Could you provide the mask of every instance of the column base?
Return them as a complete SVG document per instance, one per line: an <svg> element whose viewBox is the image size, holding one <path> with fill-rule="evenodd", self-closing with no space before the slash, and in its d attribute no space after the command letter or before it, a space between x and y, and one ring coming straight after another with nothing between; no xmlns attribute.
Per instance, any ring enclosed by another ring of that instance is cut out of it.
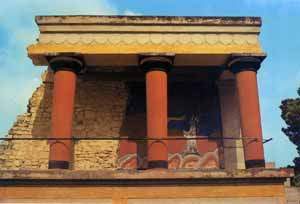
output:
<svg viewBox="0 0 300 204"><path fill-rule="evenodd" d="M160 168L168 169L168 161L162 160L156 160L154 161L149 161L148 164L148 169L159 168Z"/></svg>
<svg viewBox="0 0 300 204"><path fill-rule="evenodd" d="M69 162L67 161L59 161L51 160L53 161L49 161L48 165L48 169L69 169Z"/></svg>
<svg viewBox="0 0 300 204"><path fill-rule="evenodd" d="M246 160L245 163L246 169L253 168L265 168L265 160Z"/></svg>

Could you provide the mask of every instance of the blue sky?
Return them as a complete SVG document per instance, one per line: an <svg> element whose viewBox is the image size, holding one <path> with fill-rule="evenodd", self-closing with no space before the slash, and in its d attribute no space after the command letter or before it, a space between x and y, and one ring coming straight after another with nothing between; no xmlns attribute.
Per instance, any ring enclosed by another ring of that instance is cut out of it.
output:
<svg viewBox="0 0 300 204"><path fill-rule="evenodd" d="M212 0L208 1L192 0L149 0L145 1L137 0L24 0L11 0L1 4L0 11L0 87L0 136L4 136L15 120L16 116L25 112L28 100L32 93L40 82L40 74L45 68L40 69L33 66L26 53L26 46L34 42L37 37L37 27L34 23L34 15L43 15L90 14L97 15L114 14L125 15L170 15L205 16L261 16L263 21L262 32L260 37L262 45L268 56L258 74L259 80L261 109L264 138L274 138L271 142L265 144L266 161L275 161L278 167L290 164L296 155L295 146L290 143L285 135L281 132L281 128L284 124L280 117L280 111L278 107L282 99L289 97L296 97L296 91L300 84L300 0Z"/></svg>

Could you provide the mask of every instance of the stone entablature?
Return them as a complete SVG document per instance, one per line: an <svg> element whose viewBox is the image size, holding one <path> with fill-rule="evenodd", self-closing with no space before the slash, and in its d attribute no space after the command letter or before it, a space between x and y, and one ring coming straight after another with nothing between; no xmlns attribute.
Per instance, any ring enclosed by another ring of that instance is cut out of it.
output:
<svg viewBox="0 0 300 204"><path fill-rule="evenodd" d="M136 66L138 63L135 56L142 53L172 53L176 55L174 63L174 66L215 66L224 64L232 53L241 53L263 54L258 38L260 31L261 22L260 18L254 17L195 17L191 18L187 17L131 17L95 16L37 16L36 21L40 30L40 34L37 43L28 47L28 53L34 64L39 65L47 65L47 56L72 53L83 56L87 66ZM210 55L210 54L215 54L213 61Z"/></svg>

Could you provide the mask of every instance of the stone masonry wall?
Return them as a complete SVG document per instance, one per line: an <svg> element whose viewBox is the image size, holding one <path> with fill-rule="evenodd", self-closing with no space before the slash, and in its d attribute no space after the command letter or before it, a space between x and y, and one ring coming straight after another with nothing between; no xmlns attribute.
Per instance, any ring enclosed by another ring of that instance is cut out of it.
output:
<svg viewBox="0 0 300 204"><path fill-rule="evenodd" d="M123 120L127 99L127 91L124 82L116 81L106 81L100 80L94 75L86 74L78 77L77 84L73 125L73 136L78 137L118 136ZM42 76L43 82L34 92L29 101L27 113L17 117L16 121L10 130L8 136L15 138L22 137L35 138L40 137L45 138L50 135L53 77L51 72L47 72ZM48 169L49 146L46 140L33 141L27 140L17 141L8 141L0 143L0 169ZM116 169L116 165L119 141L100 141L86 140L74 142L74 150L73 169Z"/></svg>

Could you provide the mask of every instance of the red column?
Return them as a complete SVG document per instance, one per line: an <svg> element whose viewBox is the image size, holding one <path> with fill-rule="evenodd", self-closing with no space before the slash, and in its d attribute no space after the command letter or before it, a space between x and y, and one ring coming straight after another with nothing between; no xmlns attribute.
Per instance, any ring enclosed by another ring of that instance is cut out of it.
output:
<svg viewBox="0 0 300 204"><path fill-rule="evenodd" d="M62 57L58 57L50 60L50 65L54 72L54 84L53 93L52 108L51 131L51 138L58 138L57 140L50 140L50 149L49 162L48 169L68 169L70 162L72 158L72 140L71 142L72 134L72 123L75 92L77 73L82 68L82 64L79 60L72 58ZM66 138L71 140L60 140L59 138Z"/></svg>
<svg viewBox="0 0 300 204"><path fill-rule="evenodd" d="M233 60L230 64L232 70L235 74L238 94L240 111L241 129L243 138L243 142L245 159L246 168L265 167L262 132L259 102L258 90L256 72L260 67L261 60L257 58L251 57L244 57Z"/></svg>
<svg viewBox="0 0 300 204"><path fill-rule="evenodd" d="M147 153L148 159L148 168L168 168L168 147L167 140L163 140L168 138L168 124L167 91L167 72L171 67L172 62L170 59L162 57L147 57L141 60L142 67L146 72L146 80L147 114L147 131L148 143L147 147L148 149Z"/></svg>

